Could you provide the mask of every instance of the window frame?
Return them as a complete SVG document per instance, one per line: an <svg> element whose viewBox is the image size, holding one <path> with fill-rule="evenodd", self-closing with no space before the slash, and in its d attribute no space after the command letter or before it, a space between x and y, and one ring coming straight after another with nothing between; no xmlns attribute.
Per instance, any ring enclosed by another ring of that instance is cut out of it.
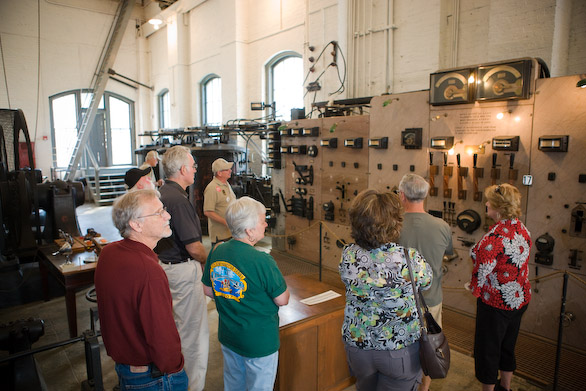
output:
<svg viewBox="0 0 586 391"><path fill-rule="evenodd" d="M266 101L266 105L271 105L275 102L274 95L274 68L281 62L289 58L298 58L303 60L303 56L295 51L285 51L279 53L274 56L266 63L265 68L265 73L266 77L265 81L266 89L265 93ZM273 110L276 116L276 106ZM274 114L271 111L270 115Z"/></svg>
<svg viewBox="0 0 586 391"><path fill-rule="evenodd" d="M220 104L220 109L223 113L222 89L221 78L218 74L209 74L204 77L200 83L201 107L201 126L208 126L207 109L207 96L206 89L207 85L215 79L220 79L220 97L221 95ZM218 125L222 126L222 120L220 117L220 123L211 125L210 126Z"/></svg>
<svg viewBox="0 0 586 391"><path fill-rule="evenodd" d="M122 101L129 105L129 121L132 152L136 147L136 143L135 112L134 101L122 95L109 91L105 91L102 97L102 107L97 110L104 113L105 123L104 131L107 144L108 161L111 167L116 167L111 164L112 160L112 148L108 148L108 144L112 142L110 113L109 102L109 98L113 97ZM77 133L79 136L79 128L81 125L81 119L84 111L88 109L82 107L81 95L84 93L92 93L92 89L72 89L74 90L63 91L59 93L49 96L49 106L51 133L52 151L52 166L57 169L63 169L68 167L62 167L57 165L57 154L55 132L54 114L53 109L53 100L69 95L74 95L76 115L76 123ZM131 164L136 164L136 157L134 153L131 153Z"/></svg>
<svg viewBox="0 0 586 391"><path fill-rule="evenodd" d="M165 89L161 90L159 94L157 95L158 99L158 111L159 115L158 122L158 127L162 129L170 127L170 123L167 124L165 120L165 110L168 114L167 120L170 122L170 100L169 89L165 88ZM167 103L169 103L169 107L165 108L165 100L167 97Z"/></svg>

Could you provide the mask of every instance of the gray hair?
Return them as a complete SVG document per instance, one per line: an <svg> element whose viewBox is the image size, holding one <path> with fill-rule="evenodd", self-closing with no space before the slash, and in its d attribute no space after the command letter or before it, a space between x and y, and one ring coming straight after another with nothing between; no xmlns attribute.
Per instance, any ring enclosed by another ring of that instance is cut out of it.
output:
<svg viewBox="0 0 586 391"><path fill-rule="evenodd" d="M156 190L144 189L130 192L123 195L115 200L112 210L112 219L115 226L123 238L128 238L133 229L130 226L130 222L139 218L143 213L143 206L145 202L154 198L160 198L160 193Z"/></svg>
<svg viewBox="0 0 586 391"><path fill-rule="evenodd" d="M246 237L246 229L253 229L259 221L259 214L266 214L266 207L261 203L249 197L241 197L228 205L225 215L225 218L233 237L239 239Z"/></svg>
<svg viewBox="0 0 586 391"><path fill-rule="evenodd" d="M178 172L179 172L182 166L190 164L187 155L191 155L191 150L187 147L178 145L171 148L164 153L162 159L162 163L165 174L167 178L171 178Z"/></svg>
<svg viewBox="0 0 586 391"><path fill-rule="evenodd" d="M411 202L422 202L427 196L430 186L428 182L422 177L416 174L405 174L401 180L399 186L399 190L404 193L407 200Z"/></svg>

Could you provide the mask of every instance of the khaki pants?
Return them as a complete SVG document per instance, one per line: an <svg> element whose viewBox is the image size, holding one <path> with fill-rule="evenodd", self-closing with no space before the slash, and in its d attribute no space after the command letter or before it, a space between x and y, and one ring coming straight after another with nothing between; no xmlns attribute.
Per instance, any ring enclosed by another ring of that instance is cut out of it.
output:
<svg viewBox="0 0 586 391"><path fill-rule="evenodd" d="M173 312L175 321L181 340L182 351L184 358L184 368L189 380L189 391L200 391L204 389L209 350L209 330L207 314L207 303L201 280L203 272L199 262L192 260L182 263L169 265L160 263L168 278L173 302Z"/></svg>

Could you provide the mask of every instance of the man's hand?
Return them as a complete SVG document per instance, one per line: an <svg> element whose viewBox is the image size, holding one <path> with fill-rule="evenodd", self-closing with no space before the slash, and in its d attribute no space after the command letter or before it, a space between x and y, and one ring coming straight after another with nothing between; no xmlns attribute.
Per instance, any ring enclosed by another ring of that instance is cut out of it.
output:
<svg viewBox="0 0 586 391"><path fill-rule="evenodd" d="M227 223L226 220L217 213L213 211L204 211L204 215L210 219L211 219L227 227Z"/></svg>

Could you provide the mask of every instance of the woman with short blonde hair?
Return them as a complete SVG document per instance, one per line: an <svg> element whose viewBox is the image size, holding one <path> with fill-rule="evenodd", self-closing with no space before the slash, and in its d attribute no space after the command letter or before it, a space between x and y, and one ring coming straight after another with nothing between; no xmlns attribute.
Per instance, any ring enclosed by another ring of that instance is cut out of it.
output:
<svg viewBox="0 0 586 391"><path fill-rule="evenodd" d="M492 185L485 189L487 216L496 222L471 250L471 257L474 263L470 287L473 295L477 297L477 311L474 352L476 377L482 384L482 391L509 391L513 373L516 368L516 363L514 351L522 317L531 298L531 289L528 271L531 242L530 233L519 219L521 215L521 193L515 186L508 184Z"/></svg>

